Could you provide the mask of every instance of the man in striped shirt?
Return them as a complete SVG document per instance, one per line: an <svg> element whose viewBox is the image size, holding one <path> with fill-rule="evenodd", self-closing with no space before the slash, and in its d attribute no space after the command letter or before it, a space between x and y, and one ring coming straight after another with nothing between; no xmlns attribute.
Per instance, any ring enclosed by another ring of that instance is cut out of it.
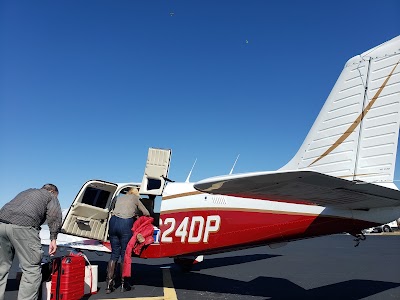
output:
<svg viewBox="0 0 400 300"><path fill-rule="evenodd" d="M41 280L41 264L43 252L39 235L41 225L47 220L50 232L50 237L49 254L54 255L57 249L56 239L61 227L62 219L61 208L58 199L58 188L52 184L46 184L40 189L29 189L20 193L12 200L3 206L0 210L0 300L3 300L9 271L15 254L17 255L23 273L18 294L18 299L37 299Z"/></svg>

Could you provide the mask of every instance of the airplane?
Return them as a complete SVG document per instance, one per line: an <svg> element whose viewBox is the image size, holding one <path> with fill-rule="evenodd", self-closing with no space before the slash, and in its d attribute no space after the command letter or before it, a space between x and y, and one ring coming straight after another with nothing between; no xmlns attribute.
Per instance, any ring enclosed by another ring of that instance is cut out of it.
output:
<svg viewBox="0 0 400 300"><path fill-rule="evenodd" d="M154 242L143 249L139 258L155 258L170 257L183 267L188 268L206 255L264 245L274 248L286 245L289 241L340 233L349 233L355 237L356 245L365 238L362 230L392 221L400 217L400 191L394 183L394 176L400 121L400 35L348 60L314 123L299 150L288 163L278 170L226 175L209 178L196 182L174 182L168 178L171 155L171 149L150 148L142 183L114 183L101 180L89 180L82 187L69 209L62 226L61 233L98 241L98 251L104 251L108 242L108 223L112 200L134 186L139 188L143 203L151 212L154 219ZM159 214L153 213L154 199L161 196L161 205Z"/></svg>

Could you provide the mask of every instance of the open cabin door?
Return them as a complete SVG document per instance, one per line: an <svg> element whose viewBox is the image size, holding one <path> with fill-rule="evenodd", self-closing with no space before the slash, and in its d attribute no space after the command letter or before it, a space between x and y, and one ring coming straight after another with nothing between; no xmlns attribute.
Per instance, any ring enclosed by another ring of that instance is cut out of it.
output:
<svg viewBox="0 0 400 300"><path fill-rule="evenodd" d="M103 241L108 241L108 224L110 208L113 200L121 191L122 193L131 187L139 185L135 184L127 184L121 185L99 180L90 180L83 185L72 204L63 222L61 230L62 233L70 234L76 236Z"/></svg>
<svg viewBox="0 0 400 300"><path fill-rule="evenodd" d="M143 178L142 183L140 187L140 194L147 195L153 195L158 196L162 195L169 169L171 156L171 150L167 149L149 148L147 161Z"/></svg>

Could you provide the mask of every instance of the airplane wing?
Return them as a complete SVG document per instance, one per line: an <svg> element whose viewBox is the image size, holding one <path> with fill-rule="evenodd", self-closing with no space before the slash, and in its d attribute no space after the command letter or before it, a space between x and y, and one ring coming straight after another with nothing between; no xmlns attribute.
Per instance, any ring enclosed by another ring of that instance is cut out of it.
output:
<svg viewBox="0 0 400 300"><path fill-rule="evenodd" d="M311 204L346 209L356 209L365 210L373 208L385 207L400 206L400 191L395 189L385 187L370 183L356 181L351 181L331 176L313 171L297 171L290 171L261 172L222 176L209 178L198 182L194 184L194 188L200 191L215 194L219 194L240 197L252 198L303 204Z"/></svg>
<svg viewBox="0 0 400 300"><path fill-rule="evenodd" d="M75 236L67 234L59 233L57 237L57 245L59 249L66 248L72 248L76 249L111 253L111 247L109 243L103 242L96 240L85 238ZM39 236L40 236L42 245L50 245L50 234L49 229L47 225L42 225Z"/></svg>

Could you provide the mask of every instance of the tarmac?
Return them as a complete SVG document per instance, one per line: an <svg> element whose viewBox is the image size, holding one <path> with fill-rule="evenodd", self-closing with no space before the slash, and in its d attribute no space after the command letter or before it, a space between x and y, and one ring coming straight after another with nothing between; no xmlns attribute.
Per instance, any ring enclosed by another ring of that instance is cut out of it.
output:
<svg viewBox="0 0 400 300"><path fill-rule="evenodd" d="M143 259L133 258L131 283L135 289L122 293L118 289L110 294L105 294L105 272L109 254L99 255L85 251L92 265L98 265L99 270L98 283L98 293L86 296L82 299L129 299L144 300L225 299L229 300L254 299L367 299L400 299L400 232L371 234L356 247L352 236L343 234L290 242L287 246L273 250L266 246L206 256L204 262L194 265L192 272L183 272L173 262L172 258L158 259ZM16 278L19 264L15 260L8 281L5 299L17 299L18 285ZM59 252L57 256L65 255Z"/></svg>

